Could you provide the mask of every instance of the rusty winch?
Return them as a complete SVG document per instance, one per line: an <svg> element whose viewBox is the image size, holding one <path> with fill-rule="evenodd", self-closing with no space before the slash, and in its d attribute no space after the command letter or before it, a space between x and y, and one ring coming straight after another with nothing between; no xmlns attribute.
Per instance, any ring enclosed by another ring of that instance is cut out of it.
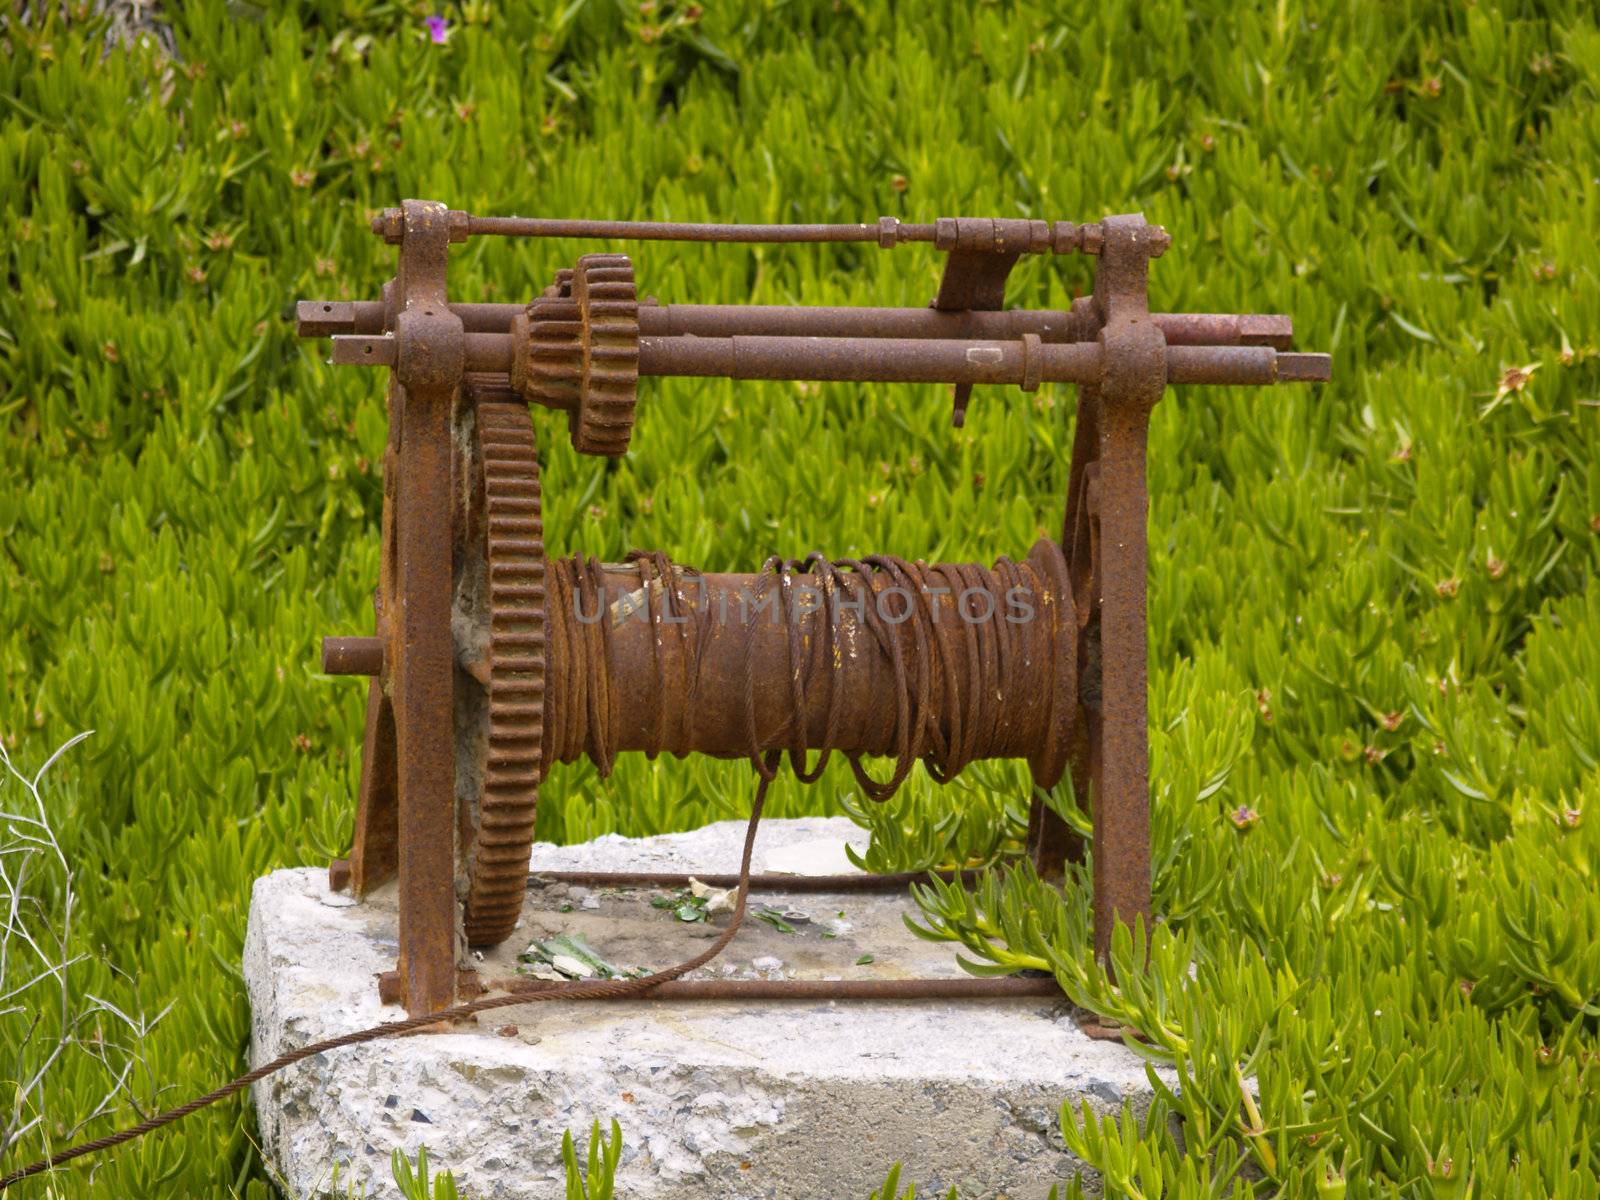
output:
<svg viewBox="0 0 1600 1200"><path fill-rule="evenodd" d="M300 302L300 334L333 337L333 362L390 368L377 636L326 640L325 671L371 676L354 850L332 866L332 882L361 894L399 874L400 954L381 991L419 1017L479 991L467 948L502 942L516 925L527 886L539 783L554 764L589 757L604 775L620 752L750 758L768 779L782 754L809 780L833 751L848 756L864 795L885 798L920 760L942 782L978 758L1024 758L1041 790L1069 771L1092 805L1095 936L1103 954L1115 920L1150 915L1146 722L1146 438L1149 413L1170 383L1256 385L1327 380L1328 356L1290 352L1292 322L1285 316L1150 313L1147 267L1168 248L1168 234L1134 214L1088 223L946 217L929 224L725 225L479 217L412 200L375 218L373 231L399 249L398 271L377 302ZM958 425L974 384L1077 384L1077 420L1062 535L992 564L914 562L892 557L772 559L751 575L698 573L651 551L619 564L546 555L532 404L562 410L579 452L622 457L631 443L640 376L953 383ZM455 303L445 286L449 245L485 235L639 241L928 244L948 255L938 292L927 309L667 304L639 298L632 259L616 252L585 254L529 304ZM1022 254L1095 255L1094 291L1063 312L1004 309L1006 278ZM1035 797L1030 814L1030 855L1047 876L1083 850L1064 822ZM753 877L751 886L817 890L906 885L906 877ZM927 981L919 994L1002 995L1012 980ZM684 884L686 876L584 877L585 882ZM808 994L875 995L870 986L811 984ZM865 759L892 758L886 777L874 777Z"/></svg>

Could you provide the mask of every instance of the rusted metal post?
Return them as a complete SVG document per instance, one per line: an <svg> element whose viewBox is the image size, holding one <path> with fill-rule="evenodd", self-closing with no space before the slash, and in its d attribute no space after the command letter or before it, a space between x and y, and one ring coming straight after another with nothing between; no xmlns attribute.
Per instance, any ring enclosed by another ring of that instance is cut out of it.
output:
<svg viewBox="0 0 1600 1200"><path fill-rule="evenodd" d="M451 536L452 408L463 370L464 335L461 320L448 310L445 280L449 240L448 210L440 203L406 201L398 280L401 306L395 324L400 417L395 552L396 590L403 600L389 614L392 691L397 734L400 898L399 919L401 984L408 1013L419 1016L451 1005L456 997L455 794Z"/></svg>
<svg viewBox="0 0 1600 1200"><path fill-rule="evenodd" d="M1094 611L1099 633L1100 688L1099 707L1088 711L1093 839L1095 942L1098 956L1108 956L1115 921L1131 924L1141 916L1148 928L1151 906L1146 688L1147 670L1145 582L1147 504L1144 457L1147 414L1125 405L1112 407L1104 414L1097 474L1091 489L1096 530Z"/></svg>
<svg viewBox="0 0 1600 1200"><path fill-rule="evenodd" d="M1092 592L1090 609L1099 674L1099 693L1087 714L1092 804L1095 941L1098 956L1108 958L1115 923L1142 919L1148 929L1151 913L1147 723L1147 624L1146 597L1148 496L1145 465L1149 415L1167 385L1165 337L1147 312L1147 276L1156 231L1137 216L1107 218L1093 296L1103 321L1100 335L1105 370L1095 399L1094 464L1085 489L1092 529Z"/></svg>

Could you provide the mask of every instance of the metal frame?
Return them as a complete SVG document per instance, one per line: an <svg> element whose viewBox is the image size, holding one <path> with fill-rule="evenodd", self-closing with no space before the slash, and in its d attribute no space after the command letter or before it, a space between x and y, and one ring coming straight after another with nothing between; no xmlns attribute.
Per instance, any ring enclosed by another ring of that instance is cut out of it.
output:
<svg viewBox="0 0 1600 1200"><path fill-rule="evenodd" d="M1289 353L1292 325L1284 315L1150 314L1147 299L1148 264L1168 248L1166 232L1131 214L1092 224L948 217L927 225L698 225L474 217L433 202L410 200L375 217L373 231L398 248L400 265L381 302L304 301L297 307L302 336L334 335L334 362L389 366L390 441L385 459L382 576L375 600L375 638L327 638L323 666L330 673L371 675L355 837L351 856L331 867L331 884L363 894L398 873L400 953L396 971L380 981L383 996L422 1016L482 989L472 972L461 970L457 885L462 816L456 812L453 726L452 556L452 410L466 402L468 372L510 373L516 360L519 305L451 304L445 285L449 244L484 235L724 242L930 244L949 255L938 293L928 310L640 304L637 374L779 379L940 381L955 384L954 419L960 425L975 383L1012 383L1028 391L1051 379L1078 386L1077 421L1061 540L1077 619L1077 728L1069 751L1073 780L1092 806L1095 945L1104 958L1116 921L1150 920L1148 757L1146 726L1146 444L1150 414L1169 382L1263 384L1327 379L1328 356ZM1050 980L997 979L849 984L793 982L753 986L680 982L655 989L654 998L976 996L1049 995ZM1098 256L1093 293L1062 312L1004 311L1006 277L1023 253L1072 253ZM1029 811L1029 853L1043 875L1057 878L1086 848L1037 798ZM794 891L903 887L918 876L802 878L757 876L752 884ZM679 884L687 877L633 872L559 876L594 885Z"/></svg>

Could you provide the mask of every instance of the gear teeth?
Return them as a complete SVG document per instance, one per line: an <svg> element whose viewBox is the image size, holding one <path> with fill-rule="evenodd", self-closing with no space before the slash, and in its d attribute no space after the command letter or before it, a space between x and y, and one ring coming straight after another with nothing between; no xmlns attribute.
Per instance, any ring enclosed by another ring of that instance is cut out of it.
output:
<svg viewBox="0 0 1600 1200"><path fill-rule="evenodd" d="M572 283L572 294L581 311L585 371L583 393L579 406L568 414L575 447L585 453L618 456L625 454L631 438L637 390L639 349L638 300L631 258L622 254L590 254L580 259Z"/></svg>
<svg viewBox="0 0 1600 1200"><path fill-rule="evenodd" d="M489 672L488 729L481 774L482 784L464 917L465 934L469 945L492 945L504 940L514 928L523 904L543 764L546 621L545 564L538 462L533 429L525 403L483 400L477 406L477 434L484 475L489 604ZM571 305L557 295L554 305Z"/></svg>
<svg viewBox="0 0 1600 1200"><path fill-rule="evenodd" d="M585 367L585 385L579 407L568 415L575 446L582 452L614 456L625 454L631 437L638 380L638 302L631 262L626 255L595 254L581 258L573 282L573 294L582 311Z"/></svg>
<svg viewBox="0 0 1600 1200"><path fill-rule="evenodd" d="M558 270L552 283L545 288L542 294L543 298L567 297L571 295L571 286L574 273L571 268L563 268Z"/></svg>
<svg viewBox="0 0 1600 1200"><path fill-rule="evenodd" d="M637 390L639 351L638 300L631 259L623 254L590 254L580 259L575 269L559 272L554 283L513 322L513 336L517 348L511 376L512 387L530 401L566 410L573 443L580 452L610 456L624 455L631 439Z"/></svg>
<svg viewBox="0 0 1600 1200"><path fill-rule="evenodd" d="M519 354L513 384L531 401L567 408L577 403L582 390L583 360L582 322L578 303L569 296L551 294L548 288L546 295L529 306L526 316L526 333L519 341L524 349ZM571 272L564 272L570 282Z"/></svg>

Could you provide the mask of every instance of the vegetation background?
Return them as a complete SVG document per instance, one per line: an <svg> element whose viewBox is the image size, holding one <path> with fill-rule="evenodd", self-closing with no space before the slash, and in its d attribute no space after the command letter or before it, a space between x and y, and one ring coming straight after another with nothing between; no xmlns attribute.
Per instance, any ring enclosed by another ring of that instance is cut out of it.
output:
<svg viewBox="0 0 1600 1200"><path fill-rule="evenodd" d="M1105 1L1098 4L737 0L491 4L184 2L157 13L166 31L112 47L90 4L11 3L0 37L0 736L28 775L75 732L93 730L41 783L42 803L76 882L70 986L32 991L22 949L7 961L0 1021L5 1167L203 1090L241 1069L251 1028L238 966L251 880L274 867L325 863L349 838L362 704L358 686L318 675L317 639L368 627L384 424L377 378L324 366L325 347L293 339L294 298L375 296L393 255L364 229L370 211L412 195L482 212L769 221L992 213L1085 220L1141 209L1175 239L1151 275L1158 308L1293 313L1301 347L1333 351L1334 383L1317 389L1186 389L1158 406L1151 441L1151 708L1161 924L1147 971L1128 958L1119 993L1087 962L1082 901L1026 879L924 898L930 929L992 966L1047 965L1081 1002L1131 1022L1184 1074L1181 1145L1161 1125L1063 1115L1063 1133L1121 1196L1575 1197L1600 1195L1600 589L1600 285L1600 31L1583 3ZM614 556L643 545L710 569L747 569L771 553L878 551L985 561L1057 528L1073 414L1070 390L980 392L965 430L952 431L944 388L651 383L631 454L620 464L579 458L543 418L551 547ZM669 301L923 304L940 262L919 249L644 248L635 253L643 290ZM556 771L542 798L540 834L554 840L675 829L745 813L751 781L736 764L628 762L607 782L580 768ZM251 1112L232 1104L22 1193L81 1196L266 1196ZM1026 793L1020 773L1000 767L869 815L879 863L989 860L1010 847ZM462 297L529 298L587 246L483 241L455 253L452 285ZM1084 261L1041 257L1018 267L1012 302L1063 307L1088 279ZM63 880L9 815L2 863L37 862L35 904L13 903L9 922L62 915ZM777 787L776 815L840 811L850 780L834 773L814 788ZM24 1087L62 1031L73 1035L38 1088ZM0 784L7 814L32 812L27 788Z"/></svg>

